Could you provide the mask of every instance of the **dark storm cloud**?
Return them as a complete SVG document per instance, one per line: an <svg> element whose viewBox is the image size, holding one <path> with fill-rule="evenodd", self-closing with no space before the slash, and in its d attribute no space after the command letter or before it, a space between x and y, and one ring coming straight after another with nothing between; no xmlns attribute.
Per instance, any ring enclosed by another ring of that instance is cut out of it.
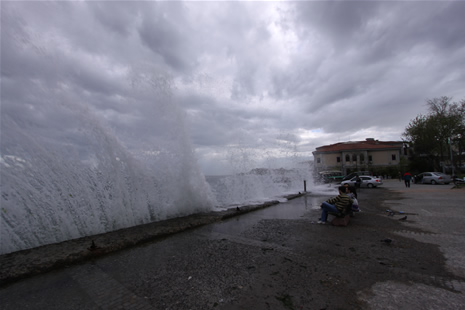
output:
<svg viewBox="0 0 465 310"><path fill-rule="evenodd" d="M323 144L374 137L378 139L397 140L410 119L425 111L425 99L446 95L458 100L464 98L465 39L463 35L465 2L324 1L314 2L179 2L108 1L8 2L2 1L1 31L2 119L12 119L25 126L36 126L44 136L79 143L81 137L73 131L81 125L73 117L73 113L90 115L112 131L133 152L157 149L164 134L176 136L176 131L185 131L190 135L202 166L209 174L224 168L233 148L257 150L256 154L281 154L278 150L281 145L293 145L303 157L308 158L315 147ZM179 128L166 131L179 123Z"/></svg>
<svg viewBox="0 0 465 310"><path fill-rule="evenodd" d="M361 28L365 28L367 23L367 18L379 14L379 10L380 2L369 2L357 3L352 1L348 2L332 2L297 2L295 9L297 22L301 22L303 27L297 27L299 36L306 37L315 32L319 35L329 40L334 44L336 48L342 47L357 38L358 32Z"/></svg>
<svg viewBox="0 0 465 310"><path fill-rule="evenodd" d="M294 7L295 19L287 18L287 27L294 29L301 42L309 41L309 52L317 50L318 46L327 51L326 55L319 55L319 65L315 66L314 62L298 59L290 64L283 74L278 74L272 79L275 98L300 98L306 102L305 106L308 113L313 114L321 109L324 114L334 116L333 105L346 106L353 110L369 110L370 105L389 106L392 110L401 109L406 105L402 97L380 96L384 93L404 93L406 97L411 97L410 92L424 92L423 97L430 97L425 85L447 78L453 66L438 67L435 62L439 61L442 65L450 59L451 49L464 48L464 37L454 30L463 28L464 23L458 12L463 11L464 3L438 2L419 3L415 2L404 3L392 2L333 2L329 3L317 2L297 2ZM342 130L341 122L334 121L322 126L329 130ZM463 57L455 55L454 61L463 61ZM316 119L314 125L324 124L310 115L311 119ZM371 92L379 88L378 97ZM368 125L372 123L367 115ZM356 126L348 126L350 131ZM425 74L430 77L425 81ZM450 23L445 21L450 18Z"/></svg>
<svg viewBox="0 0 465 310"><path fill-rule="evenodd" d="M371 2L347 1L349 2L298 2L295 9L297 20L303 27L298 27L300 36L304 38L312 33L316 33L324 39L329 40L336 51L342 54L353 45L362 43L359 53L367 48L369 52L378 52L384 57L390 54L395 54L398 50L402 51L418 44L430 43L439 48L450 48L462 46L465 39L454 31L463 26L463 15L464 3L460 1L402 2L379 1Z"/></svg>
<svg viewBox="0 0 465 310"><path fill-rule="evenodd" d="M267 123L271 126L274 123L279 121L279 115L270 111L254 108L245 110L234 106L224 102L224 106L218 106L217 102L213 101L211 97L197 96L194 94L188 94L182 97L180 103L184 108L186 112L192 139L195 145L212 147L217 146L221 146L225 147L232 142L237 142L237 137L240 136L244 139L252 138L247 133L256 134L263 130L263 124Z"/></svg>
<svg viewBox="0 0 465 310"><path fill-rule="evenodd" d="M140 30L140 35L144 43L155 53L159 54L164 59L167 64L176 69L180 70L184 70L188 65L186 61L179 52L183 49L182 37L180 33L170 27L165 27L165 23L158 21L149 21L145 20Z"/></svg>

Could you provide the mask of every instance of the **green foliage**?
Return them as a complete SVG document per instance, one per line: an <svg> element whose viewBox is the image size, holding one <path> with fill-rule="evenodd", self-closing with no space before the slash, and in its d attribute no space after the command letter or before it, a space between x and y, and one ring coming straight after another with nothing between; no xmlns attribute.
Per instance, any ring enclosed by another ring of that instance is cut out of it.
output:
<svg viewBox="0 0 465 310"><path fill-rule="evenodd" d="M372 173L376 176L382 176L384 179L384 177L397 178L399 170L399 168L395 166L390 166L392 167L380 167L373 169Z"/></svg>
<svg viewBox="0 0 465 310"><path fill-rule="evenodd" d="M436 170L435 165L435 158L432 156L419 156L415 153L410 159L409 172L413 173L411 174L416 174L427 171L434 171Z"/></svg>
<svg viewBox="0 0 465 310"><path fill-rule="evenodd" d="M463 143L465 130L465 100L461 100L459 103L453 102L451 97L444 96L439 98L435 98L427 101L429 113L426 115L419 115L414 119L410 121L403 134L406 140L412 144L415 152L414 156L420 161L418 167L414 168L430 167L428 170L435 170L439 169L439 162L449 158L449 140L454 145L453 150L458 156L461 143ZM461 160L460 156L455 160Z"/></svg>

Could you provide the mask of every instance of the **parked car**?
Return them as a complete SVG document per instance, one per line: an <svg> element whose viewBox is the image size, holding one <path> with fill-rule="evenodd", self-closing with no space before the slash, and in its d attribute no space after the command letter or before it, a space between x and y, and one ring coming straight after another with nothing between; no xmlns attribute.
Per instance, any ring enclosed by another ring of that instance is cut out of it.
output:
<svg viewBox="0 0 465 310"><path fill-rule="evenodd" d="M369 176L360 176L361 181L361 187L368 187L370 188L379 186L383 184L382 179L377 177ZM351 186L355 186L357 176L356 176L352 178L352 179L344 181L341 182L341 185L348 184Z"/></svg>
<svg viewBox="0 0 465 310"><path fill-rule="evenodd" d="M338 182L342 181L343 177L341 172L339 171L321 171L323 172L319 172L319 181L323 183L327 183Z"/></svg>
<svg viewBox="0 0 465 310"><path fill-rule="evenodd" d="M354 177L362 175L368 175L372 174L368 171L356 171L358 172L354 172L347 175L343 177L342 181L344 181L352 179Z"/></svg>
<svg viewBox="0 0 465 310"><path fill-rule="evenodd" d="M454 180L453 179L454 184L458 185L459 184L465 184L465 177L463 178L461 178L455 177Z"/></svg>
<svg viewBox="0 0 465 310"><path fill-rule="evenodd" d="M452 181L452 177L449 175L444 174L440 172L424 172L414 176L414 182L417 184L448 184Z"/></svg>

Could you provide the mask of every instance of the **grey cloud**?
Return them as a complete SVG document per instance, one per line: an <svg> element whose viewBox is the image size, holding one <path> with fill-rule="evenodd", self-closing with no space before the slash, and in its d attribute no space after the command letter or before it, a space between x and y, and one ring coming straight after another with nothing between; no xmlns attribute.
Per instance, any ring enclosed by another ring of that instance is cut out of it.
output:
<svg viewBox="0 0 465 310"><path fill-rule="evenodd" d="M443 31L450 35L448 42L461 46L458 42L462 42L464 37L459 32L450 30L465 28L464 20L456 17L459 13L449 14L449 9L458 11L464 4L450 3L378 3L364 3L358 6L353 3L296 3L298 19L294 21L302 40L310 39L309 33L317 33L322 42L330 42L333 52L325 56L319 55L319 65L315 67L315 62L296 60L280 74L275 74L273 78L273 96L281 100L292 98L301 98L308 113L313 113L328 105L337 104L345 105L350 101L360 102L354 108L364 110L363 105L370 105L357 99L367 95L377 87L390 88L401 78L403 84L399 89L422 91L415 84L424 85L428 76L431 82L438 78L448 75L444 68L424 67L420 59L430 57L432 53L439 53L438 57L448 54L442 62L450 58L450 52L441 41ZM416 64L412 57L412 63L405 63L405 59L414 55L418 55L420 61ZM453 28L442 20L451 15ZM396 72L402 68L406 72L400 78ZM409 14L420 11L426 14ZM422 71L420 78L415 74ZM461 60L454 57L455 63ZM411 49L418 46L416 50Z"/></svg>
<svg viewBox="0 0 465 310"><path fill-rule="evenodd" d="M315 31L325 39L331 40L336 47L341 47L353 40L357 35L359 30L365 26L368 17L378 12L379 2L363 2L358 5L351 1L349 2L296 2L295 11L297 20L304 24L304 28L298 27L300 36L307 36Z"/></svg>
<svg viewBox="0 0 465 310"><path fill-rule="evenodd" d="M231 99L239 101L242 100L247 100L248 95L255 95L254 79L255 73L254 68L245 66L241 66L241 68L237 74L235 78L231 93Z"/></svg>
<svg viewBox="0 0 465 310"><path fill-rule="evenodd" d="M88 3L95 16L96 20L106 27L111 32L117 33L119 35L124 37L130 34L137 21L139 16L145 7L144 3L125 1L117 1L113 2L94 2Z"/></svg>
<svg viewBox="0 0 465 310"><path fill-rule="evenodd" d="M455 30L465 27L465 22L463 18L463 13L465 9L465 2L461 1L446 1L444 2L421 2L417 3L413 2L400 5L399 10L399 19L398 28L391 29L391 39L394 39L397 35L400 39L397 47L401 48L401 46L407 44L411 45L415 42L422 44L429 42L439 49L457 48L465 45L465 38ZM404 31L395 31L402 30L402 27Z"/></svg>
<svg viewBox="0 0 465 310"><path fill-rule="evenodd" d="M165 4L158 4L149 14L145 14L141 27L139 29L139 34L143 43L149 47L153 52L161 56L167 64L176 70L183 71L188 71L195 62L196 57L195 50L188 51L190 43L189 33L194 30L184 16L184 8L182 4L170 2ZM188 52L194 53L190 56Z"/></svg>
<svg viewBox="0 0 465 310"><path fill-rule="evenodd" d="M295 12L299 22L296 26L302 30L298 33L305 39L311 33L317 33L322 39L330 42L337 53L343 53L352 47L358 46L359 51L365 55L366 60L371 61L388 57L393 57L400 52L408 50L417 45L430 44L440 49L455 48L464 44L465 40L455 29L459 29L465 26L461 13L465 8L465 3L460 1L432 2L351 2L297 2Z"/></svg>
<svg viewBox="0 0 465 310"><path fill-rule="evenodd" d="M311 152L315 146L356 138L356 133L375 132L397 140L410 119L423 112L425 99L447 95L459 100L463 97L465 54L463 11L464 2L159 2L11 2L1 2L2 120L10 118L22 125L37 126L39 133L52 139L79 144L86 143L80 134L72 131L82 125L73 120L73 113L87 113L108 129L131 151L154 149L163 145L163 139L178 139L183 131L189 134L205 166L210 159L219 161L209 167L223 167L227 164L226 153L234 146L262 150L283 145L296 145L301 152ZM313 133L311 138L299 135L305 131Z"/></svg>
<svg viewBox="0 0 465 310"><path fill-rule="evenodd" d="M253 108L255 109L242 109L231 104L231 102L217 102L208 97L198 96L190 94L181 98L181 105L187 110L191 133L194 144L202 146L216 146L220 145L225 146L229 144L237 143L239 139L253 140L258 139L260 132L268 130L262 124L267 123L272 124L278 120L279 116L265 109ZM252 132L250 137L246 132ZM256 138L251 137L255 134L257 134Z"/></svg>

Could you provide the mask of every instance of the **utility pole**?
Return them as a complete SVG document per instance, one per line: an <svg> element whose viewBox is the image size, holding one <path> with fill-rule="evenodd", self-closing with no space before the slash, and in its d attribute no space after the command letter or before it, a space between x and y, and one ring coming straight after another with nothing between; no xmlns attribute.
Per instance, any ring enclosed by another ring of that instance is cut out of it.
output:
<svg viewBox="0 0 465 310"><path fill-rule="evenodd" d="M452 176L456 175L455 174L455 170L453 162L452 144L452 140L450 136L448 139L448 140L450 148L450 156L452 171Z"/></svg>

